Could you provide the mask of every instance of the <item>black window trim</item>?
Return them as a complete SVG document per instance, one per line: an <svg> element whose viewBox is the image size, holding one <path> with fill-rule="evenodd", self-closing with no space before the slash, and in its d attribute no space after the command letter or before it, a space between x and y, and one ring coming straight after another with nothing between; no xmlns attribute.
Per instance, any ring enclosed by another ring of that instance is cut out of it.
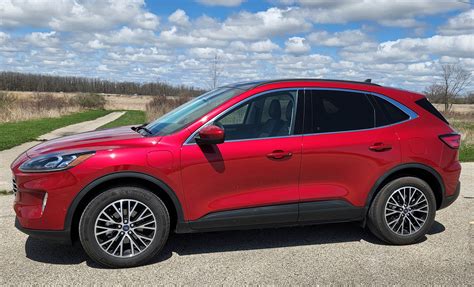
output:
<svg viewBox="0 0 474 287"><path fill-rule="evenodd" d="M332 91L337 91L346 92L359 93L364 94L368 96L369 95L381 98L387 101L395 106L408 115L408 119L398 122L390 124L377 127L363 129L349 130L332 132L312 133L303 133L303 136L314 136L319 135L334 134L363 131L379 129L388 127L404 123L411 120L416 119L419 115L404 105L393 99L384 95L378 93L366 91L358 90L347 89L331 88L320 88L308 87L303 90ZM368 99L371 104L372 104L369 97Z"/></svg>
<svg viewBox="0 0 474 287"><path fill-rule="evenodd" d="M299 93L305 90L303 87L294 87L292 88L287 88L275 89L269 90L255 94L233 105L206 122L194 132L185 140L183 145L193 145L198 144L192 141L197 135L201 129L213 123L215 120L228 112L238 108L248 102L258 97L263 96L270 93L286 91L296 91L295 100L294 112L292 118L292 125L296 125L296 122ZM224 142L238 142L245 141L264 140L281 138L300 137L304 134L289 134L291 135L283 136L268 137L256 138L240 139L234 140L227 140ZM292 127L292 133L294 133L295 127Z"/></svg>

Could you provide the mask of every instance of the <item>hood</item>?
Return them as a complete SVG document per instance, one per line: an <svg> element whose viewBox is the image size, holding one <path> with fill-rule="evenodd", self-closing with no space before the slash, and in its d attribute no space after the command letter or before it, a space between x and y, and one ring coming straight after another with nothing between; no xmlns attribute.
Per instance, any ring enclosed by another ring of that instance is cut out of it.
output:
<svg viewBox="0 0 474 287"><path fill-rule="evenodd" d="M71 150L94 150L106 148L114 148L126 145L129 140L144 138L142 135L132 130L130 126L109 129L98 131L87 132L55 139L44 142L34 147L27 151L27 155L30 157L34 157L43 154Z"/></svg>

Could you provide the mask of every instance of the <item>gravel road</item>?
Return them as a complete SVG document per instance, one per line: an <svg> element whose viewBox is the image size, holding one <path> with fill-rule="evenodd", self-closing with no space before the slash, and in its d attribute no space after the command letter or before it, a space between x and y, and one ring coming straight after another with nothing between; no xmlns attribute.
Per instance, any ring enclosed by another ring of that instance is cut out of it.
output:
<svg viewBox="0 0 474 287"><path fill-rule="evenodd" d="M171 237L163 253L147 266L130 269L104 269L89 260L79 245L71 247L51 244L30 238L13 228L14 214L11 207L13 196L0 196L0 256L4 269L0 274L0 285L35 284L65 284L69 285L96 284L140 284L234 285L251 284L298 285L356 284L373 285L387 284L392 285L418 284L473 285L474 278L474 199L465 197L467 187L473 188L474 178L474 163L464 164L463 189L460 197L451 207L438 212L434 226L423 242L409 246L387 246L356 224L338 224L290 228L177 235Z"/></svg>

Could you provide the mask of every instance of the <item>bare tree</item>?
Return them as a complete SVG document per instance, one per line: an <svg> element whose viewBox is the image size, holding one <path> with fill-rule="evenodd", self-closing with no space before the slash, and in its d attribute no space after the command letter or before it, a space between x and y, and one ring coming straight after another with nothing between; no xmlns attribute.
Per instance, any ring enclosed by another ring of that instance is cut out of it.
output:
<svg viewBox="0 0 474 287"><path fill-rule="evenodd" d="M212 89L215 89L218 85L219 78L221 73L220 59L217 54L216 54L211 63L210 68L210 85Z"/></svg>
<svg viewBox="0 0 474 287"><path fill-rule="evenodd" d="M457 98L470 83L471 79L471 72L467 71L457 64L442 64L442 83L440 84L442 92L442 100L445 107L445 112L449 111L452 105L453 100Z"/></svg>
<svg viewBox="0 0 474 287"><path fill-rule="evenodd" d="M444 89L443 85L437 84L435 83L425 88L424 92L423 92L430 101L430 102L435 103L443 103L443 97Z"/></svg>

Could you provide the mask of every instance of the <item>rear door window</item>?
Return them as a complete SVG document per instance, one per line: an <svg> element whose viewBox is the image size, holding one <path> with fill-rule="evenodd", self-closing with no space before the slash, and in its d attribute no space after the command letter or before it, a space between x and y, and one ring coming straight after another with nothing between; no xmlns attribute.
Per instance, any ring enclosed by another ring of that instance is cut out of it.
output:
<svg viewBox="0 0 474 287"><path fill-rule="evenodd" d="M305 94L305 103L311 107L311 114L305 117L305 122L304 127L305 133L323 133L349 131L367 129L375 127L375 109L366 94L346 91L326 90L307 90Z"/></svg>

